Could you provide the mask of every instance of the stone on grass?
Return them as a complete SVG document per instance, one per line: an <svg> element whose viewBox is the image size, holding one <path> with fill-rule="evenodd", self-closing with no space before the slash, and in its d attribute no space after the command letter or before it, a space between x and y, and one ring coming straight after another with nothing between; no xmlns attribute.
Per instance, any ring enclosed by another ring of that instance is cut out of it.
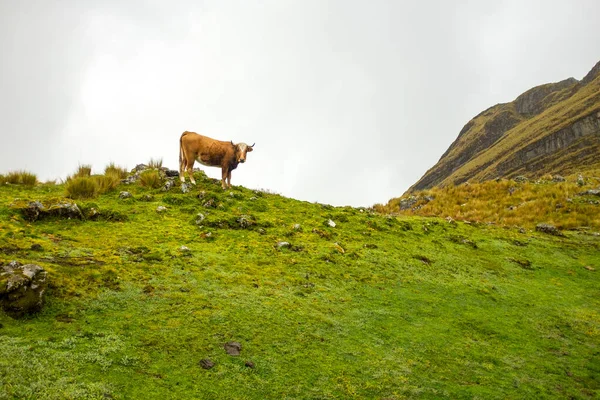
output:
<svg viewBox="0 0 600 400"><path fill-rule="evenodd" d="M158 206L156 210L158 212L163 212L167 210L167 208L166 207L161 205L162 206Z"/></svg>
<svg viewBox="0 0 600 400"><path fill-rule="evenodd" d="M287 248L291 247L291 244L289 242L283 241L281 241L277 243L277 247L280 249L283 248Z"/></svg>
<svg viewBox="0 0 600 400"><path fill-rule="evenodd" d="M327 225L333 228L337 227L336 226L336 223L332 220L330 218L327 222Z"/></svg>
<svg viewBox="0 0 600 400"><path fill-rule="evenodd" d="M121 191L119 195L119 199L125 199L133 197L131 196L133 195L129 192L125 191Z"/></svg>
<svg viewBox="0 0 600 400"><path fill-rule="evenodd" d="M241 344L238 342L232 341L224 344L224 348L226 351L228 355L237 356L239 356L241 351Z"/></svg>
<svg viewBox="0 0 600 400"><path fill-rule="evenodd" d="M20 317L24 315L36 312L42 308L47 284L47 273L41 266L33 264L22 265L16 261L12 261L8 265L0 266L0 303L5 312L14 317Z"/></svg>
<svg viewBox="0 0 600 400"><path fill-rule="evenodd" d="M550 224L541 223L537 225L536 226L536 231L552 235L558 236L562 236L562 233L555 226Z"/></svg>
<svg viewBox="0 0 600 400"><path fill-rule="evenodd" d="M181 185L181 190L183 194L188 193L191 189L191 184L183 183Z"/></svg>
<svg viewBox="0 0 600 400"><path fill-rule="evenodd" d="M213 361L209 359L202 359L199 363L202 368L208 370L214 367L215 365Z"/></svg>

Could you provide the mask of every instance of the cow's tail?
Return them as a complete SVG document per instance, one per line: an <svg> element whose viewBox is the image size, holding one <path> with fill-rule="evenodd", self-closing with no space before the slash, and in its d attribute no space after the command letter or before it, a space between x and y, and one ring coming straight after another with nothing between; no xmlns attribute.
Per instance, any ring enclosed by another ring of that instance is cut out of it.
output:
<svg viewBox="0 0 600 400"><path fill-rule="evenodd" d="M186 164L187 166L187 161L186 156L183 150L183 145L182 141L184 136L185 136L190 132L187 131L183 132L180 138L179 164L180 166L179 170L180 174L180 179L184 180L184 175Z"/></svg>

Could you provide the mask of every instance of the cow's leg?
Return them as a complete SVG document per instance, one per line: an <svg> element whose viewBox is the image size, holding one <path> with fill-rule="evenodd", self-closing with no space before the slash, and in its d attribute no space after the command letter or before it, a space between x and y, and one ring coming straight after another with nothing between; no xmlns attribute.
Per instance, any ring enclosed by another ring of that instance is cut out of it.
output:
<svg viewBox="0 0 600 400"><path fill-rule="evenodd" d="M229 172L226 168L222 168L222 177L221 181L222 185L222 189L225 190L226 188L226 180L228 176Z"/></svg>
<svg viewBox="0 0 600 400"><path fill-rule="evenodd" d="M231 171L229 171L227 175L227 184L228 188L231 188Z"/></svg>
<svg viewBox="0 0 600 400"><path fill-rule="evenodd" d="M188 175L192 184L196 186L196 182L193 175L193 166L195 161L194 158L190 157L188 159L187 165L187 169Z"/></svg>

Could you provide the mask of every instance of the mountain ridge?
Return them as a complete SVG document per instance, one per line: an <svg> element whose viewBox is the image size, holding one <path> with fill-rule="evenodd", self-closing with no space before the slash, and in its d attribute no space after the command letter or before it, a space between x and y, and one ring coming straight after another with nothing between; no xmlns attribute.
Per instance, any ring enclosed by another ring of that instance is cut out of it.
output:
<svg viewBox="0 0 600 400"><path fill-rule="evenodd" d="M600 61L579 81L572 77L558 82L539 85L524 92L511 102L495 104L478 114L465 124L454 141L435 164L406 192L409 193L434 187L459 184L471 180L480 182L501 177L507 178L524 175L534 178L547 173L566 174L600 167L600 157L593 156L600 153Z"/></svg>

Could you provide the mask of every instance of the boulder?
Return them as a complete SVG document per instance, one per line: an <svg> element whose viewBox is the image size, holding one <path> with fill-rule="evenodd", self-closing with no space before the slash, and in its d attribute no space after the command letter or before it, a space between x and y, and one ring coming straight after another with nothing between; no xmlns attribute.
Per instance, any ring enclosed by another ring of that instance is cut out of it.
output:
<svg viewBox="0 0 600 400"><path fill-rule="evenodd" d="M559 229L552 225L543 223L539 223L541 224L536 225L536 231L552 235L558 236L562 236L562 234Z"/></svg>
<svg viewBox="0 0 600 400"><path fill-rule="evenodd" d="M83 214L75 202L67 199L60 199L58 200L46 201L45 204L39 201L31 201L24 205L14 204L13 205L20 209L25 218L31 221L35 221L50 216L59 217L69 219L74 218L79 219L83 219Z"/></svg>
<svg viewBox="0 0 600 400"><path fill-rule="evenodd" d="M33 264L22 265L16 261L12 261L8 265L0 266L0 304L6 313L16 318L39 311L43 307L44 296L47 286L47 273L41 266Z"/></svg>

